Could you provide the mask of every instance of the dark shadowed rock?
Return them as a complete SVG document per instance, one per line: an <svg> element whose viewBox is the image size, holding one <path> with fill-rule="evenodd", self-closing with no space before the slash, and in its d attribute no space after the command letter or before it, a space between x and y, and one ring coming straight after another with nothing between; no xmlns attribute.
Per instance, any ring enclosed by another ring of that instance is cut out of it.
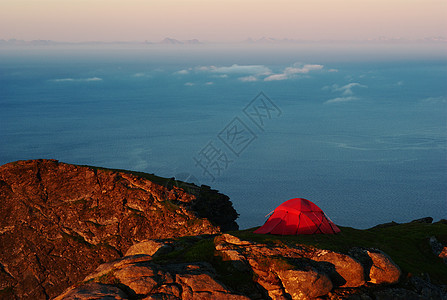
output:
<svg viewBox="0 0 447 300"><path fill-rule="evenodd" d="M205 185L201 185L200 189L191 189L190 192L196 197L191 202L191 208L199 217L204 218L217 225L224 231L238 230L240 228L235 221L239 215L233 207L229 197L216 191Z"/></svg>
<svg viewBox="0 0 447 300"><path fill-rule="evenodd" d="M378 229L391 227L395 226L400 224L399 223L392 221L391 222L383 223L384 224L379 224L371 228L374 229Z"/></svg>
<svg viewBox="0 0 447 300"><path fill-rule="evenodd" d="M431 217L423 217L425 218L416 219L410 222L411 223L424 223L431 224L433 222L433 218Z"/></svg>
<svg viewBox="0 0 447 300"><path fill-rule="evenodd" d="M400 288L388 288L386 289L379 290L375 292L374 293L375 299L378 300L421 300L432 299L430 298L425 298L412 291L406 289Z"/></svg>
<svg viewBox="0 0 447 300"><path fill-rule="evenodd" d="M129 172L125 172L59 163L55 160L34 160L10 163L0 167L0 272L1 286L18 297L25 299L45 299L56 295L91 272L100 264L121 257L133 243L145 240L203 234L212 234L220 232L220 227L234 227L237 215L227 197L210 189L188 185L190 193L176 186L165 186L162 178L145 174L136 175ZM207 210L202 207L202 201L211 206ZM211 215L211 210L213 221L199 216ZM219 211L226 215L219 219Z"/></svg>
<svg viewBox="0 0 447 300"><path fill-rule="evenodd" d="M445 246L439 242L435 236L431 236L429 240L429 243L433 253L435 255L442 259L445 264L447 264L447 246Z"/></svg>
<svg viewBox="0 0 447 300"><path fill-rule="evenodd" d="M411 286L412 286L417 293L422 296L423 299L437 299L442 300L447 299L447 286L444 285L443 287L435 285L431 283L428 274L427 275L425 279L417 276L412 276L409 281Z"/></svg>

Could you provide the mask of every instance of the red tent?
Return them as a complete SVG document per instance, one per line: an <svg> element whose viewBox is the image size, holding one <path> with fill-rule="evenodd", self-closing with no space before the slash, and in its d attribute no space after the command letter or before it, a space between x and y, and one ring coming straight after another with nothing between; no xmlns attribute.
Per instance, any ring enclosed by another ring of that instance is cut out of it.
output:
<svg viewBox="0 0 447 300"><path fill-rule="evenodd" d="M320 233L331 234L340 232L340 230L324 213L319 207L310 201L302 198L294 198L283 203L275 209L273 213L265 223L265 224L254 232L260 234L267 234L267 233L283 235L314 234Z"/></svg>

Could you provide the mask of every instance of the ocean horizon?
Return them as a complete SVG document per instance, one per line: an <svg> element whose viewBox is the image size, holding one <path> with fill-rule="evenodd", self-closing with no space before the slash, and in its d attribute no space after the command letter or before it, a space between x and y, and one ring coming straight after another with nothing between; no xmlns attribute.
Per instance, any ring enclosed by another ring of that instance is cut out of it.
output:
<svg viewBox="0 0 447 300"><path fill-rule="evenodd" d="M266 221L265 216L283 202L292 198L305 198L317 204L337 225L364 228L391 221L404 222L428 216L438 219L447 218L447 63L444 44L327 44L270 45L159 45L106 47L90 46L14 47L0 46L0 164L21 160L44 158L69 163L139 171L207 185L229 196L240 216L237 221L242 229L260 226Z"/></svg>

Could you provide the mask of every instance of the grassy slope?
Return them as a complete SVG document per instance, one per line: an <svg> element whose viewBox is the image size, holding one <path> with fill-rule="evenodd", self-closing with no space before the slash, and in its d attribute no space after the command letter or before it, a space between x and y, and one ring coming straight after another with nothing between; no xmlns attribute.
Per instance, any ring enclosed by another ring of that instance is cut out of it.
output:
<svg viewBox="0 0 447 300"><path fill-rule="evenodd" d="M433 254L428 241L431 236L435 236L443 245L447 244L447 224L439 222L433 224L419 223L407 223L385 228L378 228L362 230L346 227L340 227L341 232L333 235L307 235L293 236L261 235L252 233L254 229L232 232L232 234L243 239L266 243L272 242L273 243L282 242L288 244L304 244L314 246L319 248L337 251L344 253L348 252L350 248L355 247L377 248L388 254L401 268L404 273L419 274L428 273L434 281L447 284L447 267L442 260Z"/></svg>

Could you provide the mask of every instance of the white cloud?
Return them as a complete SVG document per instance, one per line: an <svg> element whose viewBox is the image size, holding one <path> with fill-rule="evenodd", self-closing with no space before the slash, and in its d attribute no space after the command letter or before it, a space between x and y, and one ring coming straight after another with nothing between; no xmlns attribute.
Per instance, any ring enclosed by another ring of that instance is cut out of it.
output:
<svg viewBox="0 0 447 300"><path fill-rule="evenodd" d="M242 77L240 77L237 79L243 82L253 82L258 80L258 78L252 75L248 76Z"/></svg>
<svg viewBox="0 0 447 300"><path fill-rule="evenodd" d="M295 77L299 74L306 74L312 71L320 70L324 68L324 65L314 64L302 64L296 63L291 66L284 68L282 72L276 74L272 73L272 70L264 65L242 65L234 64L230 66L216 66L212 65L208 66L198 66L188 71L215 73L214 77L226 78L230 75L247 75L237 78L243 82L252 82L260 80L269 81L273 81L284 80ZM185 71L181 73L187 74ZM182 72L179 71L175 73Z"/></svg>
<svg viewBox="0 0 447 300"><path fill-rule="evenodd" d="M209 71L213 68L216 68L213 66L199 66L194 68L196 69L194 70L199 71Z"/></svg>
<svg viewBox="0 0 447 300"><path fill-rule="evenodd" d="M72 78L67 78L55 79L49 81L56 82L88 82L97 81L101 81L104 79L97 77L93 77L89 78L76 78L78 79Z"/></svg>
<svg viewBox="0 0 447 300"><path fill-rule="evenodd" d="M340 87L336 84L333 85L329 88L331 88L333 92L342 92L342 95L346 96L353 95L354 93L352 89L355 87L367 88L367 86L359 83L353 82ZM327 87L322 88L325 89L327 89Z"/></svg>
<svg viewBox="0 0 447 300"><path fill-rule="evenodd" d="M201 71L207 71L216 73L229 74L239 74L262 75L266 75L271 73L271 70L267 67L263 65L242 65L234 64L231 66L224 66L220 67L212 66L205 66L197 67L196 70Z"/></svg>
<svg viewBox="0 0 447 300"><path fill-rule="evenodd" d="M185 75L189 74L189 70L183 69L184 70L180 70L174 73L175 74L181 75Z"/></svg>
<svg viewBox="0 0 447 300"><path fill-rule="evenodd" d="M354 101L359 99L358 97L351 96L347 97L339 97L331 99L323 103L327 104L336 103L347 102Z"/></svg>
<svg viewBox="0 0 447 300"><path fill-rule="evenodd" d="M183 85L187 86L191 86L195 85L195 84L191 82L187 82Z"/></svg>
<svg viewBox="0 0 447 300"><path fill-rule="evenodd" d="M264 81L271 81L284 80L292 78L294 78L296 74L306 74L312 71L320 70L324 68L324 66L323 65L315 64L307 64L303 65L298 63L296 63L290 67L286 67L283 71L282 73L276 74L271 75L265 78Z"/></svg>
<svg viewBox="0 0 447 300"><path fill-rule="evenodd" d="M333 92L337 92L341 93L341 97L337 97L326 101L325 104L336 103L353 101L361 99L358 97L354 96L353 88L356 87L367 88L367 86L356 82L352 82L342 86L340 86L336 84L334 84L331 86L325 86L321 89L324 90L330 90Z"/></svg>
<svg viewBox="0 0 447 300"><path fill-rule="evenodd" d="M264 81L276 81L289 79L289 76L285 74L274 74L269 76L265 78L264 77Z"/></svg>
<svg viewBox="0 0 447 300"><path fill-rule="evenodd" d="M221 74L219 75L214 75L211 77L218 78L228 78L228 75L226 74Z"/></svg>
<svg viewBox="0 0 447 300"><path fill-rule="evenodd" d="M319 70L323 69L324 66L323 65L315 64L306 64L302 66L300 64L296 63L292 66L294 67L289 67L284 70L284 73L287 74L306 74L310 72L310 71Z"/></svg>
<svg viewBox="0 0 447 300"><path fill-rule="evenodd" d="M72 78L64 78L62 79L54 79L50 81L57 82L71 82L76 80Z"/></svg>
<svg viewBox="0 0 447 300"><path fill-rule="evenodd" d="M206 82L205 85L213 85L215 83L213 82Z"/></svg>
<svg viewBox="0 0 447 300"><path fill-rule="evenodd" d="M338 69L329 69L328 72L338 72Z"/></svg>

